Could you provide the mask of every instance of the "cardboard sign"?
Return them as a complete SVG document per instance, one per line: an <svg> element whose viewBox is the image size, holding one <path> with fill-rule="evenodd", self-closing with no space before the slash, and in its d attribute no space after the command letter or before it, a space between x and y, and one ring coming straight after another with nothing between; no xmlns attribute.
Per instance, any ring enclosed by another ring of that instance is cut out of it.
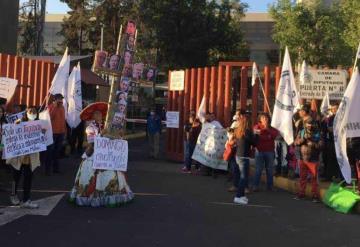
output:
<svg viewBox="0 0 360 247"><path fill-rule="evenodd" d="M15 123L18 119L22 119L24 117L25 113L25 111L23 111L21 112L9 115L6 116L6 119L8 123Z"/></svg>
<svg viewBox="0 0 360 247"><path fill-rule="evenodd" d="M192 158L200 163L205 166L210 167L214 169L227 170L228 165L227 162L223 160L223 155L227 138L227 133L225 129L218 128L214 125L210 123L206 123L202 125L202 129L198 138L197 142Z"/></svg>
<svg viewBox="0 0 360 247"><path fill-rule="evenodd" d="M2 77L0 77L0 98L4 98L8 100L6 101L10 101L15 91L16 87L18 83L18 80L10 78Z"/></svg>
<svg viewBox="0 0 360 247"><path fill-rule="evenodd" d="M174 71L170 73L170 91L183 91L184 89L184 85L185 71L183 70L179 70L181 71Z"/></svg>
<svg viewBox="0 0 360 247"><path fill-rule="evenodd" d="M40 120L36 121L23 122L19 124L5 124L3 127L2 143L4 144L3 155L3 159L9 159L15 157L22 156L28 154L40 152L46 150L46 145L44 136L42 132L42 124Z"/></svg>
<svg viewBox="0 0 360 247"><path fill-rule="evenodd" d="M347 75L345 70L309 70L308 78L303 85L299 85L300 97L304 99L318 99L320 100L324 98L326 92L328 92L330 100L341 100L345 92L347 79Z"/></svg>
<svg viewBox="0 0 360 247"><path fill-rule="evenodd" d="M167 128L179 128L179 112L173 111L169 111L167 112L166 113L166 124Z"/></svg>
<svg viewBox="0 0 360 247"><path fill-rule="evenodd" d="M51 120L50 115L47 109L39 113L39 118L42 122L43 129L47 130L46 131L44 135L46 144L48 146L52 144L53 144L53 134Z"/></svg>
<svg viewBox="0 0 360 247"><path fill-rule="evenodd" d="M94 140L94 151L93 158L94 156L93 167L95 169L110 170L123 171L127 171L128 155L128 143L126 140L116 139L112 140L104 137L96 136Z"/></svg>

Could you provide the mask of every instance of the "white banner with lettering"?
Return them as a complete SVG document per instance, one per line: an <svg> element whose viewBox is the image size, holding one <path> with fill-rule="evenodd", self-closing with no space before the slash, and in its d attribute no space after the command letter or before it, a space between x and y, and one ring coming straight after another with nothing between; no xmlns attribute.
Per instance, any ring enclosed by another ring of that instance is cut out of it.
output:
<svg viewBox="0 0 360 247"><path fill-rule="evenodd" d="M304 99L319 99L319 100L323 99L327 92L329 95L329 100L341 100L344 94L346 88L347 80L347 72L344 70L309 70L307 79L303 83L299 85L300 97Z"/></svg>
<svg viewBox="0 0 360 247"><path fill-rule="evenodd" d="M116 139L112 140L104 137L96 136L94 140L93 168L96 169L110 170L123 171L127 171L128 157L128 143L126 140Z"/></svg>
<svg viewBox="0 0 360 247"><path fill-rule="evenodd" d="M6 119L8 123L15 123L18 119L22 119L24 117L25 113L25 111L23 111L21 112L9 115L6 116Z"/></svg>
<svg viewBox="0 0 360 247"><path fill-rule="evenodd" d="M167 128L179 128L179 112L175 111L167 111L166 114L166 124Z"/></svg>
<svg viewBox="0 0 360 247"><path fill-rule="evenodd" d="M202 129L198 138L197 142L192 158L202 164L202 165L216 169L227 170L228 162L223 160L223 154L225 149L225 145L227 138L227 134L226 130L222 128L218 128L214 125L210 123L205 123L202 125Z"/></svg>
<svg viewBox="0 0 360 247"><path fill-rule="evenodd" d="M44 136L42 132L42 122L38 120L36 121L23 122L19 124L5 124L3 127L2 144L4 145L3 154L3 159L9 159L15 157L22 156L28 154L40 152L46 150L46 145Z"/></svg>
<svg viewBox="0 0 360 247"><path fill-rule="evenodd" d="M9 102L13 95L15 91L17 84L18 84L18 80L10 78L4 77L0 77L0 98L4 98L8 100L6 101Z"/></svg>
<svg viewBox="0 0 360 247"><path fill-rule="evenodd" d="M174 71L170 72L170 91L183 91L184 89L184 85L185 71L183 70L179 70L181 71Z"/></svg>

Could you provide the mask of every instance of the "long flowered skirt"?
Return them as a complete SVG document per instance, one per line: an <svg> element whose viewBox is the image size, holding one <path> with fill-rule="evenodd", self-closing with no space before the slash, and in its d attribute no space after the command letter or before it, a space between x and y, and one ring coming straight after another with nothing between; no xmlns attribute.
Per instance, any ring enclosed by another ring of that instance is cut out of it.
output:
<svg viewBox="0 0 360 247"><path fill-rule="evenodd" d="M134 195L127 183L124 173L119 171L105 170L99 170L93 169L93 157L89 157L84 159L79 168L75 179L75 183L70 193L70 201L80 206L84 206L99 207L103 206L108 207L117 207L133 200Z"/></svg>

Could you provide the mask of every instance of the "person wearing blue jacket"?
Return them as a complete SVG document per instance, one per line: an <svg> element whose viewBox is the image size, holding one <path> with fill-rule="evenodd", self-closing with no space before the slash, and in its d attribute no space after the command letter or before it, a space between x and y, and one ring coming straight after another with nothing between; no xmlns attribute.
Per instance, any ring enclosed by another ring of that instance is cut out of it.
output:
<svg viewBox="0 0 360 247"><path fill-rule="evenodd" d="M154 158L158 158L159 152L159 145L161 130L161 118L156 114L154 110L151 110L149 117L147 119L147 133L149 145L150 154L149 152L150 157Z"/></svg>

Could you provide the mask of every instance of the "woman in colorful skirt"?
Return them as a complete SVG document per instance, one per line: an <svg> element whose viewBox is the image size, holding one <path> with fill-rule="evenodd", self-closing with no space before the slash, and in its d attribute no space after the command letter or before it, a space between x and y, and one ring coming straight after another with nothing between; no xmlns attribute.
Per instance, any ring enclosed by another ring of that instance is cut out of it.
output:
<svg viewBox="0 0 360 247"><path fill-rule="evenodd" d="M80 206L84 206L101 207L99 206L114 207L119 206L132 200L134 196L127 183L125 175L123 172L111 170L103 170L93 169L93 163L94 141L95 137L101 134L104 128L103 119L105 118L107 110L107 103L97 102L86 107L80 114L81 119L85 121L91 121L86 130L88 145L86 152L82 155L83 160L80 166L75 179L75 184L70 194L70 201Z"/></svg>

